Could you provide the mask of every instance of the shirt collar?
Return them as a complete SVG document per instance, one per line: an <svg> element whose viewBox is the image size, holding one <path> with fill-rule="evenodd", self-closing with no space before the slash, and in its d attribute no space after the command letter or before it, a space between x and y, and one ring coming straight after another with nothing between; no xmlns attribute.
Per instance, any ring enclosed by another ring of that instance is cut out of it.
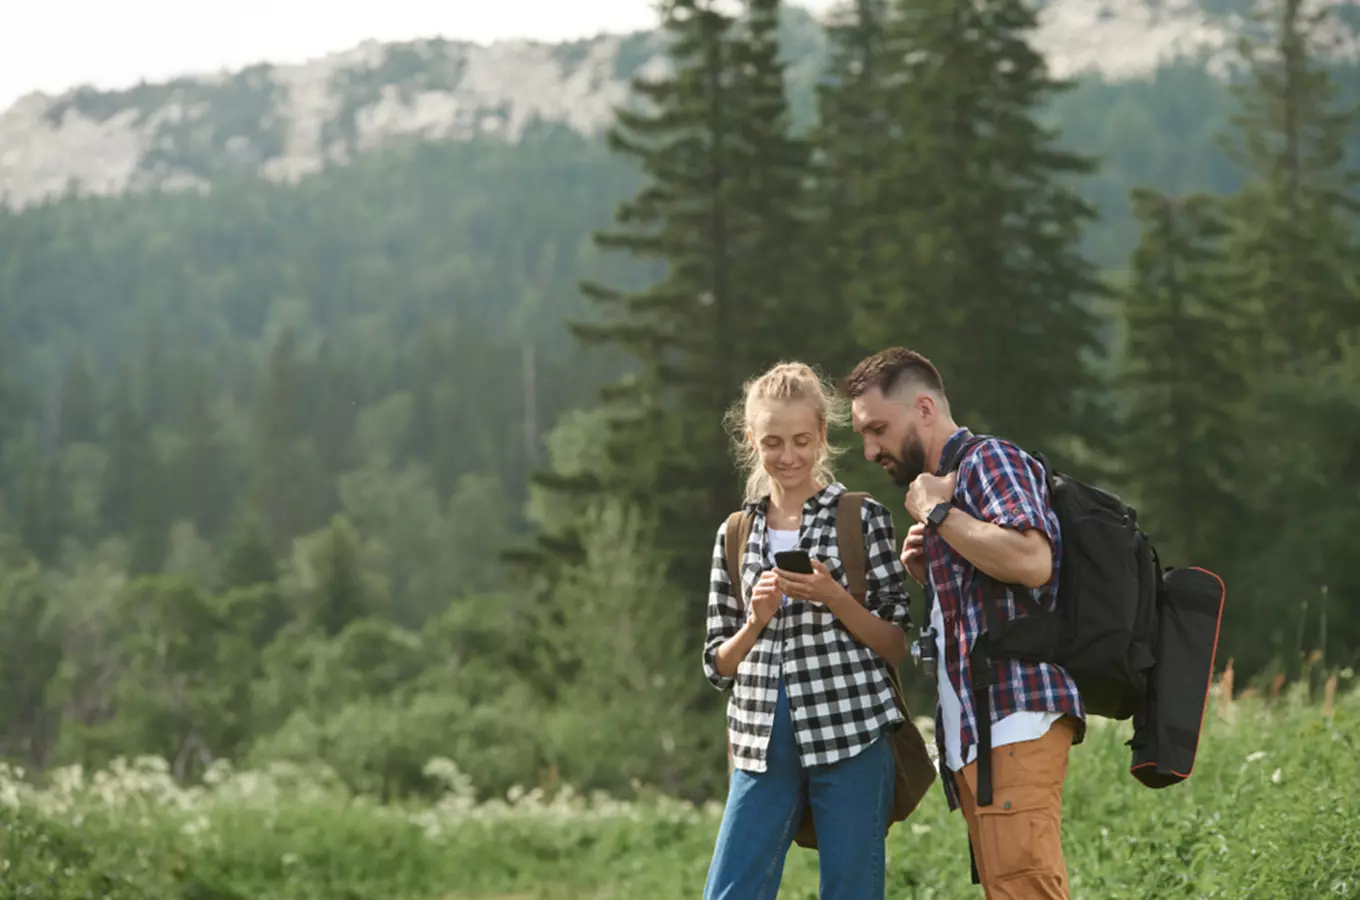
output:
<svg viewBox="0 0 1360 900"><path fill-rule="evenodd" d="M846 490L845 486L837 481L832 481L811 497L808 502L816 504L824 508L834 506L839 498ZM743 508L750 512L764 515L768 507L769 495L768 493L761 497L744 503Z"/></svg>

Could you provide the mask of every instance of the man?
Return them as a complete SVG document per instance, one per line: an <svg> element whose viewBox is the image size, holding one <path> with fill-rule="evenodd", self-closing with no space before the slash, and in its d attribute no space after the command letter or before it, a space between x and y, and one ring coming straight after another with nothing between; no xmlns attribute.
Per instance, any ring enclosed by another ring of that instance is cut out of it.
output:
<svg viewBox="0 0 1360 900"><path fill-rule="evenodd" d="M993 659L990 688L985 687L987 664L971 658L988 626L984 602L998 603L998 622L1010 621L1022 606L1038 603L1051 609L1057 598L1061 537L1040 463L1011 443L991 438L977 439L954 421L940 374L925 356L895 347L863 360L845 380L855 431L863 437L866 458L879 463L906 493L905 508L916 522L904 540L902 560L912 577L928 589L931 622L938 652L936 730L942 780L950 810L963 809L978 877L989 900L1068 898L1068 881L1060 837L1063 789L1070 746L1085 739L1084 711L1076 685L1066 671L1053 664ZM978 770L978 741L990 738L990 769ZM966 448L956 471L950 471L953 460Z"/></svg>

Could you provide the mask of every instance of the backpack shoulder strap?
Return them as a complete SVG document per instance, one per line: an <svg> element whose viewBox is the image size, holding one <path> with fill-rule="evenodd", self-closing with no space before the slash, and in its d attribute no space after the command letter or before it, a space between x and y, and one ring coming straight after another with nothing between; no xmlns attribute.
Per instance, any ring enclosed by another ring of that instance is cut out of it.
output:
<svg viewBox="0 0 1360 900"><path fill-rule="evenodd" d="M744 549L749 537L752 526L752 517L744 510L737 510L730 515L727 521L725 536L725 553L729 578L733 587L734 596L744 600L741 575L741 562Z"/></svg>
<svg viewBox="0 0 1360 900"><path fill-rule="evenodd" d="M982 435L974 434L961 441L951 456L944 461L943 469L946 474L957 471L965 457L972 449L985 440L989 439L989 435Z"/></svg>
<svg viewBox="0 0 1360 900"><path fill-rule="evenodd" d="M866 580L866 562L865 539L862 522L862 505L868 494L861 492L847 492L838 499L837 520L837 541L841 562L845 569L851 593L860 603L864 603L867 591Z"/></svg>

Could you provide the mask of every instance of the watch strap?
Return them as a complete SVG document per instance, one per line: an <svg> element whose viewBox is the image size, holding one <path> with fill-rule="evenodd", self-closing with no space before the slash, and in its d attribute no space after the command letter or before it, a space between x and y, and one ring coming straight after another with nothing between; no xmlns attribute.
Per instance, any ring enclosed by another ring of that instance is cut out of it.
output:
<svg viewBox="0 0 1360 900"><path fill-rule="evenodd" d="M936 504L930 511L927 516L927 523L932 528L938 527L948 515L954 504L952 500Z"/></svg>

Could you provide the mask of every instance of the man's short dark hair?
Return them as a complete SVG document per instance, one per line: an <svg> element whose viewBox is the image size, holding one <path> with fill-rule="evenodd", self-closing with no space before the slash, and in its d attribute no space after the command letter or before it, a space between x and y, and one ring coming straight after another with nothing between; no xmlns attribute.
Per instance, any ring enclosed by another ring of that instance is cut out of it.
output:
<svg viewBox="0 0 1360 900"><path fill-rule="evenodd" d="M879 388L885 396L889 395L899 386L909 382L918 384L943 396L944 392L943 380L935 366L924 356L914 351L900 347L893 347L879 352L861 361L843 381L842 389L849 398L854 399L875 388Z"/></svg>

